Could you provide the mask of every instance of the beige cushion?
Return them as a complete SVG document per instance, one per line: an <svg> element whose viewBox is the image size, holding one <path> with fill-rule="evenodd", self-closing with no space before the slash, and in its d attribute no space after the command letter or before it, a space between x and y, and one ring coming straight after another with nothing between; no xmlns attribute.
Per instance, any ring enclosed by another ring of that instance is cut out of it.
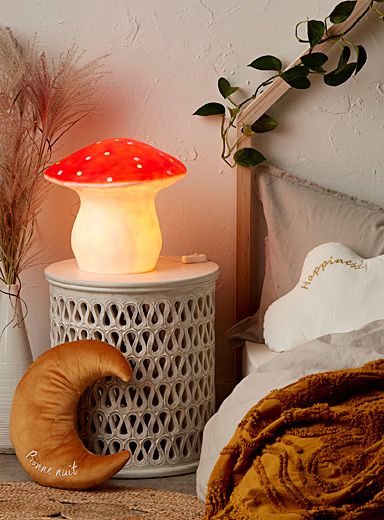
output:
<svg viewBox="0 0 384 520"><path fill-rule="evenodd" d="M96 381L107 376L115 376L126 382L131 378L132 372L130 364L117 349L103 342L92 340L80 340L63 344L47 350L31 365L17 386L12 405L10 431L12 442L18 459L26 472L40 485L72 489L86 489L99 485L116 473L123 467L130 457L129 451L123 451L109 455L97 455L90 452L85 448L77 433L77 417L76 413L78 401L85 389Z"/></svg>
<svg viewBox="0 0 384 520"><path fill-rule="evenodd" d="M304 260L308 252L318 245L328 242L341 242L353 250L359 255L366 258L377 256L384 253L384 210L376 205L325 188L289 174L271 165L260 165L258 169L256 187L262 209L257 216L258 221L253 225L266 229L264 265L256 265L252 267L264 276L259 311L253 316L242 321L230 331L230 338L234 344L247 340L258 342L263 341L263 329L264 315L267 309L273 302L293 289L299 279ZM263 249L263 236L259 241L259 247Z"/></svg>

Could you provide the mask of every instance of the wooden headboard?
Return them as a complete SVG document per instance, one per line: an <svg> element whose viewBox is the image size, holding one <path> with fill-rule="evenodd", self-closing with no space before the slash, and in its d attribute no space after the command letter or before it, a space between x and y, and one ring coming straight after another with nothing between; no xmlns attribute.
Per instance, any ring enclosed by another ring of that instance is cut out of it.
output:
<svg viewBox="0 0 384 520"><path fill-rule="evenodd" d="M258 303L258 296L255 289L255 284L252 283L252 267L258 264L255 260L257 243L253 223L254 200L253 180L257 174L257 168L250 169L245 167L237 166L237 233L236 298L236 317L238 321L254 313ZM252 137L244 136L241 131L243 125L251 125L259 118L290 89L289 85L279 77L274 80L272 84L244 109L237 119L237 126L238 138L242 137L241 147L252 147ZM327 33L331 34L337 34L354 27L369 8L371 0L358 0L352 15L345 22L331 27ZM326 53L330 50L336 40L330 40L317 47L316 50ZM308 52L307 50L291 64L289 68L300 63L300 58Z"/></svg>

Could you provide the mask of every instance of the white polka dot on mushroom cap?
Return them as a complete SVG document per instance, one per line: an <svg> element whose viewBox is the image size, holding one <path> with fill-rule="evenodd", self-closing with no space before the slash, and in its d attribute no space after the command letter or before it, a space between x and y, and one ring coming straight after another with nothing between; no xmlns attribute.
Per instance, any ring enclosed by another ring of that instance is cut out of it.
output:
<svg viewBox="0 0 384 520"><path fill-rule="evenodd" d="M81 171L77 171L76 175L79 176L80 176L84 173Z"/></svg>
<svg viewBox="0 0 384 520"><path fill-rule="evenodd" d="M141 169L143 166L140 164L135 165L137 166L137 168Z"/></svg>
<svg viewBox="0 0 384 520"><path fill-rule="evenodd" d="M109 156L110 154L111 153L107 151L105 152L104 153L105 156Z"/></svg>
<svg viewBox="0 0 384 520"><path fill-rule="evenodd" d="M60 170L56 173L59 175L61 175L63 172L63 170Z"/></svg>
<svg viewBox="0 0 384 520"><path fill-rule="evenodd" d="M133 145L133 142L129 141L127 141L128 146L129 145Z"/></svg>
<svg viewBox="0 0 384 520"><path fill-rule="evenodd" d="M134 161L138 161L141 159L138 157L134 157L133 159Z"/></svg>
<svg viewBox="0 0 384 520"><path fill-rule="evenodd" d="M172 172L168 170L165 172L169 175L172 175Z"/></svg>
<svg viewBox="0 0 384 520"><path fill-rule="evenodd" d="M85 157L86 162L87 161L91 159L93 157L89 156L86 156L88 157Z"/></svg>
<svg viewBox="0 0 384 520"><path fill-rule="evenodd" d="M113 178L111 177L107 177L107 179L106 179L108 183L112 182L113 180Z"/></svg>

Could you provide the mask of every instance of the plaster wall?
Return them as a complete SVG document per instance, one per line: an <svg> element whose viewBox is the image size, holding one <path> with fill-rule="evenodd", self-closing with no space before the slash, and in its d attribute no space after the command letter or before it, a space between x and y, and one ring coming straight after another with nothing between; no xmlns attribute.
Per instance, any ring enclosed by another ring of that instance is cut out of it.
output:
<svg viewBox="0 0 384 520"><path fill-rule="evenodd" d="M103 81L103 107L100 115L84 121L64 139L56 157L63 156L94 141L111 136L130 136L150 143L180 158L189 167L186 179L159 195L158 206L164 241L163 254L181 254L203 252L220 265L221 273L217 289L217 388L219 401L229 392L233 383L233 354L225 341L225 331L234 322L235 260L235 172L221 162L218 122L214 118L204 119L190 115L203 103L220 99L216 86L218 77L224 76L247 92L268 75L245 66L262 54L276 54L288 65L304 48L294 38L295 23L306 18L324 18L338 1L332 0L189 0L0 0L0 23L11 26L17 38L25 42L37 32L41 46L53 57L76 42L89 60L105 54L106 69L110 72ZM259 139L259 147L271 162L292 172L331 187L384 204L384 151L383 140L384 110L383 25L373 18L355 31L354 39L367 48L369 62L357 78L338 88L326 87L318 80L309 91L291 91L269 111L281 122L278 130ZM27 324L34 355L38 355L49 347L49 311L48 290L42 271L46 264L73 256L70 249L70 229L78 207L76 196L66 189L55 187L46 201L39 218L35 247L41 251L39 264L24 273L24 295L29 307Z"/></svg>

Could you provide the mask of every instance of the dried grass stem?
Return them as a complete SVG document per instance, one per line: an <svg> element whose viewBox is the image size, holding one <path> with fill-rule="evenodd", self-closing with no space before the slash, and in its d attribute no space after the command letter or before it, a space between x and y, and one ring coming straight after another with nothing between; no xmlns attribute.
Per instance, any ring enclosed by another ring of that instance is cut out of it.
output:
<svg viewBox="0 0 384 520"><path fill-rule="evenodd" d="M0 230L0 281L8 285L19 283L21 271L30 266L35 259L30 253L36 219L50 185L45 182L42 174L50 161L54 147L60 138L82 119L97 109L97 84L103 75L100 58L84 65L80 64L83 54L74 46L56 60L48 62L45 53L37 51L36 38L24 48L17 41L9 28L0 27Z"/></svg>

